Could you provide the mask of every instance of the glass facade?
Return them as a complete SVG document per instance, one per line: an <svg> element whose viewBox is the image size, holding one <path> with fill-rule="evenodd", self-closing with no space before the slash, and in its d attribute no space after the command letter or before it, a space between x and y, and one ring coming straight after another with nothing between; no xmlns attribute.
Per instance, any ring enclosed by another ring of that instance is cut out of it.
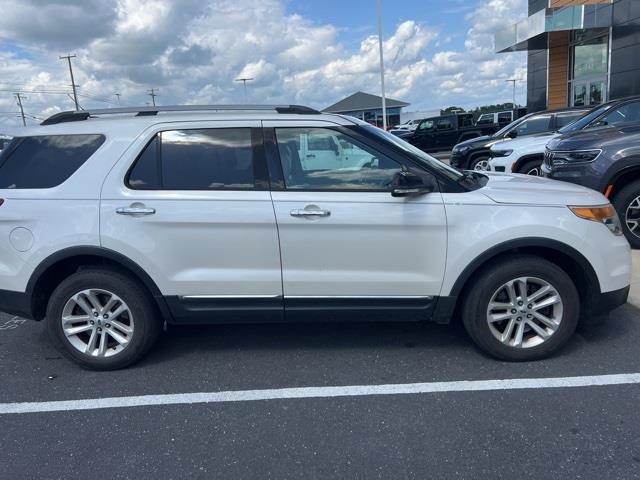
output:
<svg viewBox="0 0 640 480"><path fill-rule="evenodd" d="M578 30L571 32L570 55L571 62L569 76L570 80L569 87L570 106L580 106L597 105L607 100L607 89L609 73L609 29Z"/></svg>
<svg viewBox="0 0 640 480"><path fill-rule="evenodd" d="M365 121L371 124L379 127L383 127L383 115L382 108L374 110L355 111L347 112L341 112L342 114L355 117ZM387 122L388 126L394 126L400 124L400 116L401 108L387 108Z"/></svg>

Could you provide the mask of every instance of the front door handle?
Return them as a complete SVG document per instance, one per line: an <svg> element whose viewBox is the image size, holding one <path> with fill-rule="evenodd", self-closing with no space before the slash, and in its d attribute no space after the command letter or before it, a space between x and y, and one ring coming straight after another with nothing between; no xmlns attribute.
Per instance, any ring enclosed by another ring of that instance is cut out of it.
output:
<svg viewBox="0 0 640 480"><path fill-rule="evenodd" d="M309 209L297 209L291 210L290 215L294 217L328 217L331 215L331 211L315 208L311 208Z"/></svg>
<svg viewBox="0 0 640 480"><path fill-rule="evenodd" d="M155 208L146 207L140 206L132 206L128 207L120 207L116 209L116 213L121 215L138 216L142 216L155 214L156 212Z"/></svg>

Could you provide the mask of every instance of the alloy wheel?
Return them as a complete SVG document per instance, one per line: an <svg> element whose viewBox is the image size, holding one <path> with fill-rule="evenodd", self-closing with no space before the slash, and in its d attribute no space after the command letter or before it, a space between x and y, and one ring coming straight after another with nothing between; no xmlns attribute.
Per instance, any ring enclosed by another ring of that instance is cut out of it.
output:
<svg viewBox="0 0 640 480"><path fill-rule="evenodd" d="M526 175L537 176L541 176L541 171L540 167L535 167L530 169L524 173L526 173Z"/></svg>
<svg viewBox="0 0 640 480"><path fill-rule="evenodd" d="M510 347L521 348L530 348L541 344L548 340L558 329L563 317L563 304L562 299L556 288L546 281L536 277L519 277L506 282L495 291L490 300L487 310L486 318L492 335L502 343Z"/></svg>
<svg viewBox="0 0 640 480"><path fill-rule="evenodd" d="M129 307L120 297L109 291L102 289L87 289L79 292L69 298L63 309L61 320L63 332L71 345L77 350L86 355L94 357L110 357L118 354L127 347L133 338L134 328L134 319Z"/></svg>
<svg viewBox="0 0 640 480"><path fill-rule="evenodd" d="M640 238L640 195L631 201L626 210L625 215L625 222L630 232L636 237Z"/></svg>
<svg viewBox="0 0 640 480"><path fill-rule="evenodd" d="M473 169L476 171L488 171L489 169L489 164L488 160L480 160L475 164Z"/></svg>

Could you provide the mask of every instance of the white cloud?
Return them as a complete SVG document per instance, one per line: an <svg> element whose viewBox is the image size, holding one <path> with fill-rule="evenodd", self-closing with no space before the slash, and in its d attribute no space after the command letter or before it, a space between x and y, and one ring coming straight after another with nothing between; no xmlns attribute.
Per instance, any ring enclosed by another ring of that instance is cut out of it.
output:
<svg viewBox="0 0 640 480"><path fill-rule="evenodd" d="M108 105L98 100L116 101L115 93L121 93L122 103L140 105L150 100L145 95L147 88L158 88L159 103L238 103L243 99L242 85L233 80L240 76L253 77L249 90L251 102L303 103L322 108L359 89L375 93L379 90L378 53L377 36L364 37L356 49L347 48L341 41L341 30L332 25L315 23L312 19L286 12L285 0L62 0L49 1L43 8L39 0L3 0L11 7L0 21L0 65L3 73L0 94L0 111L16 111L11 91L19 89L35 91L70 91L66 65L57 56L69 50L78 55L74 62L82 106L104 107ZM418 19L406 20L388 31L384 46L389 94L412 103L412 109L434 109L454 104L462 106L508 101L511 95L505 78L526 77L525 54L496 55L493 50L493 31L524 16L526 9L526 0L489 0L465 17L469 26L464 39L465 49L454 50L452 37ZM67 95L49 93L33 94L24 102L27 111L38 116L73 106ZM15 124L15 117L1 117L0 122ZM522 100L524 83L519 86Z"/></svg>

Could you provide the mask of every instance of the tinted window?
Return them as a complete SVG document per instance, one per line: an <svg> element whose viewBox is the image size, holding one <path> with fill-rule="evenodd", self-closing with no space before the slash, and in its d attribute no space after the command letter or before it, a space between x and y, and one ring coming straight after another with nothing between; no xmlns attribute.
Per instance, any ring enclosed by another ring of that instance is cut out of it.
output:
<svg viewBox="0 0 640 480"><path fill-rule="evenodd" d="M510 123L512 120L512 116L511 112L505 112L498 114L498 122L504 124Z"/></svg>
<svg viewBox="0 0 640 480"><path fill-rule="evenodd" d="M515 130L519 136L529 135L547 132L552 129L552 119L551 115L545 115L543 116L531 117L518 126Z"/></svg>
<svg viewBox="0 0 640 480"><path fill-rule="evenodd" d="M562 128L568 125L579 119L586 112L582 111L578 112L565 114L560 114L556 116L556 129Z"/></svg>
<svg viewBox="0 0 640 480"><path fill-rule="evenodd" d="M453 124L450 119L442 119L438 121L437 128L439 130L448 130L453 128Z"/></svg>
<svg viewBox="0 0 640 480"><path fill-rule="evenodd" d="M335 130L320 128L282 128L276 130L277 141L284 174L286 187L290 189L329 190L390 190L394 174L403 168L400 164L377 151ZM313 145L319 142L336 144L336 151L324 151L305 149L304 145Z"/></svg>
<svg viewBox="0 0 640 480"><path fill-rule="evenodd" d="M130 172L127 184L134 189L152 189L154 190L161 189L159 148L160 136L156 135L139 156L134 166Z"/></svg>
<svg viewBox="0 0 640 480"><path fill-rule="evenodd" d="M103 143L105 139L102 135L53 135L51 136L39 136L19 138L6 149L0 159L0 189L50 188L59 185L68 179Z"/></svg>
<svg viewBox="0 0 640 480"><path fill-rule="evenodd" d="M615 109L603 117L600 121L601 122L606 125L617 125L634 122L640 122L640 102L633 102Z"/></svg>
<svg viewBox="0 0 640 480"><path fill-rule="evenodd" d="M129 174L128 185L135 189L196 190L233 189L254 188L255 184L253 165L253 150L251 138L251 130L247 128L231 128L225 129L179 130L161 132L143 151Z"/></svg>
<svg viewBox="0 0 640 480"><path fill-rule="evenodd" d="M611 108L611 104L607 104L593 109L584 115L574 122L567 125L559 130L559 133L563 134L575 131L581 130L609 109Z"/></svg>

